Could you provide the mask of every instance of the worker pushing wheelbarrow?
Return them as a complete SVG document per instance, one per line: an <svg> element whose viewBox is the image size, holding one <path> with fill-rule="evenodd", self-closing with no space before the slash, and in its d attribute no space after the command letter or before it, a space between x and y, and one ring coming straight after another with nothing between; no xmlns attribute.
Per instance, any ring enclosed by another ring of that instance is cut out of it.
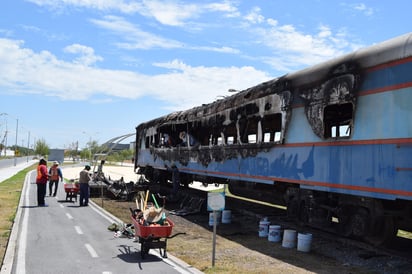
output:
<svg viewBox="0 0 412 274"><path fill-rule="evenodd" d="M148 202L149 191L146 191L146 196L145 200L139 202L136 198L136 203L138 208L134 210L130 209L132 213L131 217L135 232L135 236L141 244L140 253L143 260L150 250L158 248L160 254L163 258L167 258L167 240L181 234L186 234L184 233L177 233L171 236L174 224L165 214L163 211L165 201L165 197L158 196L163 198L163 207L159 207L159 206L154 195L152 194L153 203Z"/></svg>

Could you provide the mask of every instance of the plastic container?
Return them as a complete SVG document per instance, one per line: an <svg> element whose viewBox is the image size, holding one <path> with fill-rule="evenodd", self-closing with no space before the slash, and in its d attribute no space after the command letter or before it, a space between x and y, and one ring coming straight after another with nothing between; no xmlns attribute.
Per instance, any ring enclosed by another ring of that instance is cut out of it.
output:
<svg viewBox="0 0 412 274"><path fill-rule="evenodd" d="M230 224L231 222L231 210L223 210L222 213L222 223L225 224Z"/></svg>
<svg viewBox="0 0 412 274"><path fill-rule="evenodd" d="M268 237L268 241L273 242L280 242L281 238L281 227L278 225L270 225L269 228Z"/></svg>
<svg viewBox="0 0 412 274"><path fill-rule="evenodd" d="M209 214L209 226L213 226L214 224L214 214L215 213L211 212ZM217 226L220 222L219 219L220 221L221 215L221 211L217 211L216 214L216 224Z"/></svg>
<svg viewBox="0 0 412 274"><path fill-rule="evenodd" d="M259 237L268 237L268 231L270 222L268 221L263 220L259 222Z"/></svg>
<svg viewBox="0 0 412 274"><path fill-rule="evenodd" d="M298 233L298 237L297 250L300 251L305 252L309 252L311 248L312 238L312 234L308 233Z"/></svg>
<svg viewBox="0 0 412 274"><path fill-rule="evenodd" d="M296 246L296 231L294 230L289 229L285 229L283 234L282 247L289 248L295 248Z"/></svg>

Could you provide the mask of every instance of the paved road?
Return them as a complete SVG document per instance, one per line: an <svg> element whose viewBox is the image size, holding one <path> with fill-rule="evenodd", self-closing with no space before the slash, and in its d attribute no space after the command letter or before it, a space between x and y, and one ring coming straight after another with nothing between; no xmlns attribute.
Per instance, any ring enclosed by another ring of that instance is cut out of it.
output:
<svg viewBox="0 0 412 274"><path fill-rule="evenodd" d="M151 250L149 255L142 260L139 253L140 244L129 238L115 238L113 233L106 228L113 222L120 223L118 219L91 202L88 207L78 207L77 204L65 201L64 187L60 187L56 197L46 197L47 207L37 207L36 196L35 171L27 173L21 199L6 256L0 273L15 273L19 274L40 273L119 273L123 274L132 273L202 273L169 254L169 258L165 259L160 257L156 250ZM6 171L0 167L0 174Z"/></svg>

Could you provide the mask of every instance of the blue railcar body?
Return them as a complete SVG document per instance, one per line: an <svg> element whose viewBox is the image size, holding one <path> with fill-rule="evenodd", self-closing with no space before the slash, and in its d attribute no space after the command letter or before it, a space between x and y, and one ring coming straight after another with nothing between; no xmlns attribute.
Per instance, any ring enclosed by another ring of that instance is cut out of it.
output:
<svg viewBox="0 0 412 274"><path fill-rule="evenodd" d="M393 201L397 200L412 201L412 33L383 43L262 84L220 101L186 111L174 113L137 126L136 153L136 168L148 168L165 172L165 165L176 164L180 172L199 180L239 183L246 182L277 187L283 184L305 190L346 196ZM205 139L195 147L168 147L161 145L163 131L171 134L176 130L191 130L197 137ZM253 123L254 140L249 142L239 133ZM407 217L412 219L412 206L408 204ZM336 207L347 209L341 200ZM271 117L268 123L265 116Z"/></svg>

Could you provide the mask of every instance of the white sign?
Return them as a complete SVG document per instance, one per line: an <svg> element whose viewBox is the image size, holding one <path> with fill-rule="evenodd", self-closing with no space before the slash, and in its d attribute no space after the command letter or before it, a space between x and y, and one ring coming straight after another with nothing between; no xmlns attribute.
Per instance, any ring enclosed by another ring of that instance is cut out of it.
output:
<svg viewBox="0 0 412 274"><path fill-rule="evenodd" d="M224 192L209 192L208 195L208 199L207 203L208 207L208 211L220 211L224 210L225 206L225 196Z"/></svg>

